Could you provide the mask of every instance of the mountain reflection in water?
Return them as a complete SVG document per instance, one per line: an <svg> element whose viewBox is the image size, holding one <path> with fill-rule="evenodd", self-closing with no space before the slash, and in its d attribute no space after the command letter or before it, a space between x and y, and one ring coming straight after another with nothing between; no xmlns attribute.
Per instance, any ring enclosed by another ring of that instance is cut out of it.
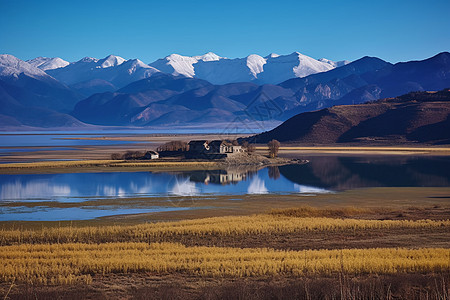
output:
<svg viewBox="0 0 450 300"><path fill-rule="evenodd" d="M450 187L450 157L422 157L388 156L370 157L366 156L356 157L322 156L324 157L306 157L310 162L305 165L289 165L279 167L281 175L289 180L298 184L313 186L325 189L329 189L337 191L357 188L376 187Z"/></svg>
<svg viewBox="0 0 450 300"><path fill-rule="evenodd" d="M258 168L235 168L224 170L212 170L175 172L167 173L135 172L55 174L13 175L0 175L0 201L16 201L51 200L72 202L95 198L144 197L214 195L261 194L272 193L325 193L357 188L372 187L450 187L450 159L446 157L349 157L325 156L308 158L310 163L302 165L289 165L277 167Z"/></svg>

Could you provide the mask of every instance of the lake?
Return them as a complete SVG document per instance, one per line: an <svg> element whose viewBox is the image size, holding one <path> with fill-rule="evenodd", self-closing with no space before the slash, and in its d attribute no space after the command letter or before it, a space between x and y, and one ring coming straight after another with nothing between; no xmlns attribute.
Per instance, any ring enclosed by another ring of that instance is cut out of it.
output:
<svg viewBox="0 0 450 300"><path fill-rule="evenodd" d="M177 199L227 195L284 194L313 197L319 194L338 193L345 190L374 187L450 187L450 158L446 157L364 156L354 157L342 156L317 156L308 158L310 163L302 165L290 165L257 169L236 169L162 173L138 172L51 174L16 175L0 175L0 221L27 220L82 220L114 215L197 209L209 209L206 207L180 207L174 204L173 199ZM144 199L136 206L129 199ZM122 202L114 202L118 199L126 199Z"/></svg>

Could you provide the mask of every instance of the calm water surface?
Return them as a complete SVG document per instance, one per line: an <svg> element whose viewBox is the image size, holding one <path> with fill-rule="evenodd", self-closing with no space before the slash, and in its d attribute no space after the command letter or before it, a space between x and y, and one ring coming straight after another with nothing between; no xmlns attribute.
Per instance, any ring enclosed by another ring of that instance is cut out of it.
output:
<svg viewBox="0 0 450 300"><path fill-rule="evenodd" d="M190 208L172 206L171 199L175 197L188 197L226 195L261 194L297 194L301 196L312 196L322 193L334 193L349 189L373 187L450 187L450 159L446 157L346 157L328 156L326 157L309 157L310 163L303 165L292 165L254 170L231 169L227 170L157 173L146 172L124 173L120 172L112 173L41 174L29 175L0 175L0 220L72 220L89 219L112 215L181 210ZM157 207L151 204L135 207L112 204L102 205L103 201L125 198L150 198L162 198ZM49 201L53 203L78 203L77 207L50 207ZM99 206L82 206L87 201L98 201ZM34 205L24 205L30 202Z"/></svg>

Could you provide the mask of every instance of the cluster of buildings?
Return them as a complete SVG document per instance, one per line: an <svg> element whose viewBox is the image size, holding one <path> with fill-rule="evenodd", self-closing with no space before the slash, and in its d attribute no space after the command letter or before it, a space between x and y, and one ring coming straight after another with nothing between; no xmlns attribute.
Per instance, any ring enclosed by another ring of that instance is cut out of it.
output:
<svg viewBox="0 0 450 300"><path fill-rule="evenodd" d="M156 159L162 157L166 157L183 155L187 158L194 159L220 159L228 157L235 154L242 153L246 151L243 147L232 142L227 141L223 140L214 140L210 141L204 140L196 140L188 142L187 150L182 149L166 151L160 151L159 153L155 151L147 151L142 159Z"/></svg>
<svg viewBox="0 0 450 300"><path fill-rule="evenodd" d="M215 140L211 141L203 140L199 140L195 141L190 141L188 145L189 145L189 149L186 154L186 158L213 158L217 159L224 158L239 153L244 153L245 149L239 145L235 145L230 142L222 140Z"/></svg>

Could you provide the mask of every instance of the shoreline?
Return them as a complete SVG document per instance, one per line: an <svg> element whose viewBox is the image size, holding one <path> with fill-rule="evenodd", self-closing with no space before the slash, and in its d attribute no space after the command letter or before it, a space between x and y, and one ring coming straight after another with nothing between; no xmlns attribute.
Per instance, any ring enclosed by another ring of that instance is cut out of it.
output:
<svg viewBox="0 0 450 300"><path fill-rule="evenodd" d="M114 160L80 160L78 161L51 161L24 163L10 163L0 164L0 174L30 174L53 173L72 173L95 172L115 172L119 171L126 172L151 171L162 171L166 170L171 171L178 171L204 169L212 169L220 167L218 162L204 161L205 162L196 161L187 161L183 162L177 161L136 161Z"/></svg>
<svg viewBox="0 0 450 300"><path fill-rule="evenodd" d="M131 172L140 171L173 171L222 169L238 167L252 167L261 168L269 166L280 166L290 164L303 164L309 162L305 160L278 157L274 158L268 158L262 155L256 154L250 155L237 155L218 160L183 159L167 159L143 160L67 160L44 161L38 162L12 163L8 163L0 164L0 174L38 173L61 171L66 171L61 173L90 171L126 171Z"/></svg>

